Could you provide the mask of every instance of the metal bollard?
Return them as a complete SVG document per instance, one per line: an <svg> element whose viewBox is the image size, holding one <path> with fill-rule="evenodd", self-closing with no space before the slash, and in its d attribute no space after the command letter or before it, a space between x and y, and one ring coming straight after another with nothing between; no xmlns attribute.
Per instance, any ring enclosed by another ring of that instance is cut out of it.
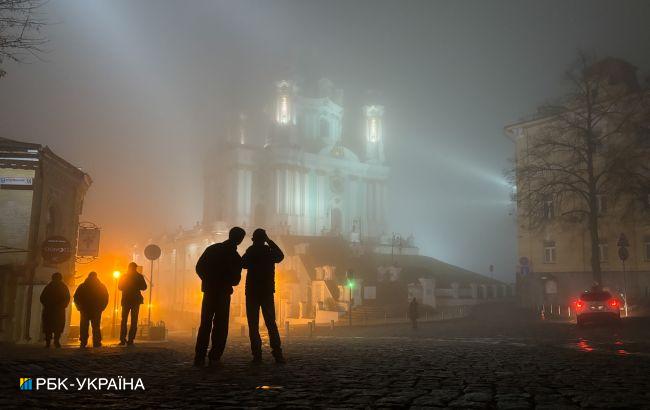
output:
<svg viewBox="0 0 650 410"><path fill-rule="evenodd" d="M332 320L330 321L331 329L332 330L334 330L334 320Z"/></svg>
<svg viewBox="0 0 650 410"><path fill-rule="evenodd" d="M311 339L313 336L313 326L314 322L308 322L308 334Z"/></svg>
<svg viewBox="0 0 650 410"><path fill-rule="evenodd" d="M289 321L285 321L285 330L286 336L288 339L290 330L290 325Z"/></svg>

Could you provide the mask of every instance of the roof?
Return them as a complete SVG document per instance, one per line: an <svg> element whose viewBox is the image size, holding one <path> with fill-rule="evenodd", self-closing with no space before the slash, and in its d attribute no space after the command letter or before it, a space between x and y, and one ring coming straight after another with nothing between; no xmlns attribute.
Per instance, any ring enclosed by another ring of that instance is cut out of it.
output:
<svg viewBox="0 0 650 410"><path fill-rule="evenodd" d="M19 169L37 169L40 161L44 158L51 160L85 182L87 186L91 186L92 180L89 175L54 153L48 146L43 146L36 143L23 142L1 137L0 138L0 167Z"/></svg>
<svg viewBox="0 0 650 410"><path fill-rule="evenodd" d="M611 57L606 57L595 62L584 70L584 75L588 77L593 76L601 76L606 77L609 85L617 85L624 84L628 91L637 91L641 88L638 82L637 75L637 67L622 59ZM533 126L547 120L554 116L546 114L535 113L511 124L505 126L504 129L506 136L514 140L511 134L513 129Z"/></svg>
<svg viewBox="0 0 650 410"><path fill-rule="evenodd" d="M351 270L357 278L361 278L367 283L373 283L377 281L378 268L393 266L401 269L400 278L405 282L415 282L420 278L434 278L439 287L450 287L451 283L456 282L462 287L467 287L470 283L491 284L502 283L495 279L452 265L431 257L419 255L390 255L373 253L366 249L361 254L354 252L347 241L340 237L318 237L284 236L280 240L287 255L299 255L309 275L314 279L316 267L328 265L336 267L336 276L339 283L343 283L347 271ZM299 243L307 246L304 253L296 254L296 247Z"/></svg>

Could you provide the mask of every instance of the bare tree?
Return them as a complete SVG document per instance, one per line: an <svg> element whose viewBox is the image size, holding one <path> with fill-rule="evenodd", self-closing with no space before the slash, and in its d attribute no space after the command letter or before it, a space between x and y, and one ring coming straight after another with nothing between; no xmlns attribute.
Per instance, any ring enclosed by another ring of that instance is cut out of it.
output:
<svg viewBox="0 0 650 410"><path fill-rule="evenodd" d="M648 90L640 87L636 80L635 68L622 60L606 59L596 62L594 58L580 52L577 62L567 71L570 91L556 103L546 105L540 108L541 117L535 130L530 131L524 147L520 148L513 168L509 173L518 190L515 195L518 210L530 229L539 229L551 223L584 225L590 236L591 266L595 283L602 283L599 243L599 228L603 218L635 218L648 209L648 195L650 191L650 131Z"/></svg>
<svg viewBox="0 0 650 410"><path fill-rule="evenodd" d="M42 0L0 0L0 77L4 76L6 72L2 67L7 61L22 62L26 62L29 57L37 57L46 41L45 37L41 33L41 28L45 25L45 21L39 16L39 8L44 4Z"/></svg>

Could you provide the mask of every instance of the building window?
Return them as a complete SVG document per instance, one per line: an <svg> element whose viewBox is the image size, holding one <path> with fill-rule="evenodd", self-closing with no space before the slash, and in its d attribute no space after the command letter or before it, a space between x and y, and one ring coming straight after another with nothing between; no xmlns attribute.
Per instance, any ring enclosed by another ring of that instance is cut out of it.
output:
<svg viewBox="0 0 650 410"><path fill-rule="evenodd" d="M598 244L599 254L599 258L600 262L607 262L608 260L608 246L607 242L602 242Z"/></svg>
<svg viewBox="0 0 650 410"><path fill-rule="evenodd" d="M556 249L555 242L553 241L548 241L544 242L544 263L555 263L556 261Z"/></svg>
<svg viewBox="0 0 650 410"><path fill-rule="evenodd" d="M603 195L598 195L597 198L597 211L599 215L603 215L607 213L608 209L608 207L607 196Z"/></svg>
<svg viewBox="0 0 650 410"><path fill-rule="evenodd" d="M555 215L554 214L554 204L552 200L546 200L544 203L544 215L545 219L553 219Z"/></svg>

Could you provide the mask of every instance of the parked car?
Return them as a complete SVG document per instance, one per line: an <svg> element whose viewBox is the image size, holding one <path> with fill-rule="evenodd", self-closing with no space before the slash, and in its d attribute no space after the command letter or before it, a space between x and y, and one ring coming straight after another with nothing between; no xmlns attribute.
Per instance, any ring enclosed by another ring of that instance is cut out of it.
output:
<svg viewBox="0 0 650 410"><path fill-rule="evenodd" d="M620 315L621 303L619 299L611 294L610 292L599 287L593 287L590 290L583 292L575 302L575 308L577 320L577 325L580 326L588 322L606 321L620 323Z"/></svg>

